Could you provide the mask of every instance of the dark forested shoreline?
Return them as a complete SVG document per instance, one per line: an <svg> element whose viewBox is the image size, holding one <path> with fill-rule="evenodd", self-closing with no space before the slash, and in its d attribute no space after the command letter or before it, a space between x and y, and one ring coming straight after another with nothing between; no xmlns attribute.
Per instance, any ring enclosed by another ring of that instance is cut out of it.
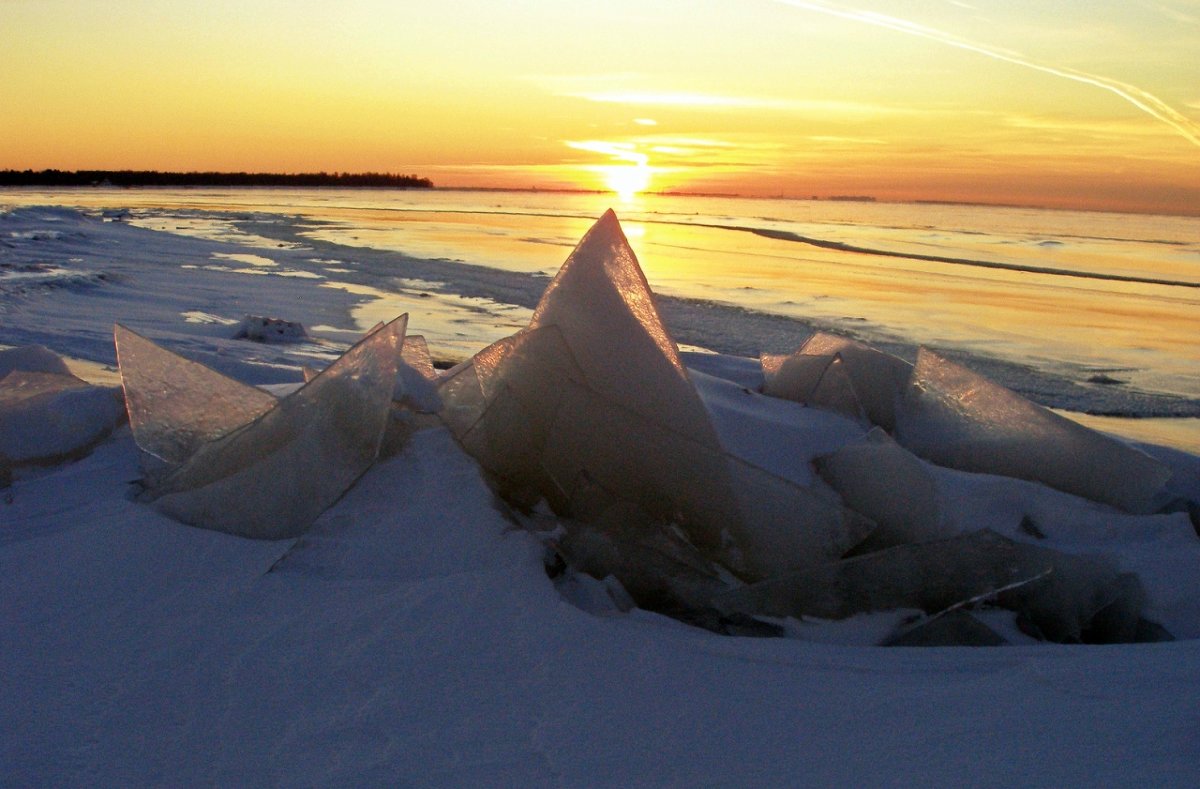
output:
<svg viewBox="0 0 1200 789"><path fill-rule="evenodd" d="M431 179L412 175L381 173L260 173L234 172L178 172L127 170L89 170L67 171L48 169L39 171L29 170L0 170L0 186L100 186L133 187L153 186L176 187L278 186L283 187L358 187L433 188Z"/></svg>

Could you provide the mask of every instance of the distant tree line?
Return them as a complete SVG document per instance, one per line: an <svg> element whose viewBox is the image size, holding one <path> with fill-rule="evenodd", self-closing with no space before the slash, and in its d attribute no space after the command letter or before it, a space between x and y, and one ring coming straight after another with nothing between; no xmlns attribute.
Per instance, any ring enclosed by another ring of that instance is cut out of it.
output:
<svg viewBox="0 0 1200 789"><path fill-rule="evenodd" d="M119 170L94 170L62 171L54 169L36 171L0 170L0 186L85 186L96 185L125 187L146 186L186 187L267 186L294 187L360 187L433 188L431 179L412 175L381 173L258 173L236 172L178 172Z"/></svg>

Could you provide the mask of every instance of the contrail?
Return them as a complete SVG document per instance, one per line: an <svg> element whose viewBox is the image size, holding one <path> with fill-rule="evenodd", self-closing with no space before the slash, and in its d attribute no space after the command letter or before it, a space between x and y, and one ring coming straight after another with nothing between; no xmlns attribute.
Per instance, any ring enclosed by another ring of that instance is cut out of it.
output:
<svg viewBox="0 0 1200 789"><path fill-rule="evenodd" d="M969 51L995 59L1103 89L1115 94L1157 120L1169 126L1194 145L1200 147L1200 125L1150 93L1128 83L1063 67L1050 66L1033 61L1011 51L979 44L927 26L875 12L842 7L827 2L799 0L774 0L779 3L801 9L825 14L932 40L945 45Z"/></svg>

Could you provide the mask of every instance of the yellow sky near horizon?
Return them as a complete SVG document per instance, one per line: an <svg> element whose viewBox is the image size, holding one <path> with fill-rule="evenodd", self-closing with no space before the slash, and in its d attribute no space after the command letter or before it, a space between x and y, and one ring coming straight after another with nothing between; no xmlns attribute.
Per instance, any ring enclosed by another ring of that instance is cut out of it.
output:
<svg viewBox="0 0 1200 789"><path fill-rule="evenodd" d="M789 0L555 0L325 3L302 0L95 2L0 0L0 168L298 171L385 171L426 175L442 186L647 189L792 196L867 194L883 199L940 199L1200 214L1200 0L1090 1L870 0L842 3Z"/></svg>

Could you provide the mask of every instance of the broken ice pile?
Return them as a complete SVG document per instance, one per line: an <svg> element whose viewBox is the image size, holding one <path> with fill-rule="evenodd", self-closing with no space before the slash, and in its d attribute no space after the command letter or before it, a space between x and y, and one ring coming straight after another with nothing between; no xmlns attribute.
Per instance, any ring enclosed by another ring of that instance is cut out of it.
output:
<svg viewBox="0 0 1200 789"><path fill-rule="evenodd" d="M61 358L43 346L27 346L0 351L0 486L8 483L15 468L51 465L83 456L112 432L125 415L116 389L91 385L72 374Z"/></svg>
<svg viewBox="0 0 1200 789"><path fill-rule="evenodd" d="M611 574L638 604L727 632L740 631L750 616L845 616L866 611L921 607L931 623L958 621L959 609L984 600L1018 610L1030 628L1053 640L1127 640L1147 633L1141 618L1143 592L1137 579L1106 559L1077 556L985 530L944 513L937 483L927 459L968 467L973 438L991 455L993 434L953 427L965 418L946 401L971 402L966 393L929 394L962 382L940 375L941 361L924 356L917 366L852 341L818 334L796 355L764 359L765 392L839 412L860 438L821 459L811 485L784 478L727 451L657 311L655 299L611 210L584 236L544 294L527 328L482 350L442 378L443 419L464 449L476 458L501 496L536 520L543 500L556 516L552 544L564 563L602 580ZM1148 508L1164 478L1155 461L1116 442L1032 417L1007 400L1005 413L1022 414L1021 434L1037 425L1042 441L1075 443L1035 455L1029 468L1012 466L1022 447L1006 450L1002 465L970 468L1016 475L1114 503L1114 487L1091 471L1083 475L1046 468L1054 460L1065 468L1078 447L1112 454L1094 464L1115 463L1138 474L1116 495L1117 503L1139 511Z"/></svg>
<svg viewBox="0 0 1200 789"><path fill-rule="evenodd" d="M852 340L817 333L791 356L763 356L764 393L857 416L894 434L898 442L921 457L942 466L1035 481L1069 493L1137 513L1152 512L1170 473L1162 464L1142 452L1052 412L975 373L922 348L915 365Z"/></svg>
<svg viewBox="0 0 1200 789"><path fill-rule="evenodd" d="M992 509L1004 512L1009 501L1030 508L1070 498L1039 487L1043 486L1099 503L1072 507L1094 522L1093 535L1111 532L1113 523L1133 538L1167 528L1191 537L1185 517L1149 514L1164 503L1169 470L1148 454L1071 421L923 348L915 365L851 340L818 333L791 356L763 356L764 393L848 415L874 427L864 439L817 460L818 471L850 507L875 521L877 530L842 561L725 593L721 601L737 610L840 618L857 612L912 606L937 616L962 606L954 601L984 599L1019 611L1026 627L1053 641L1123 641L1157 637L1161 632L1141 617L1147 598L1137 575L1120 571L1114 559L1026 544L1024 538L1046 539L1027 514L1010 513L1015 541L949 514L940 482L955 472L939 472L938 467L994 476Z"/></svg>
<svg viewBox="0 0 1200 789"><path fill-rule="evenodd" d="M299 536L366 471L378 456L388 422L407 321L407 314L372 332L296 391L280 399L169 352L119 324L114 333L130 423L137 444L148 456L142 498L166 514L189 524L248 537L274 539Z"/></svg>

